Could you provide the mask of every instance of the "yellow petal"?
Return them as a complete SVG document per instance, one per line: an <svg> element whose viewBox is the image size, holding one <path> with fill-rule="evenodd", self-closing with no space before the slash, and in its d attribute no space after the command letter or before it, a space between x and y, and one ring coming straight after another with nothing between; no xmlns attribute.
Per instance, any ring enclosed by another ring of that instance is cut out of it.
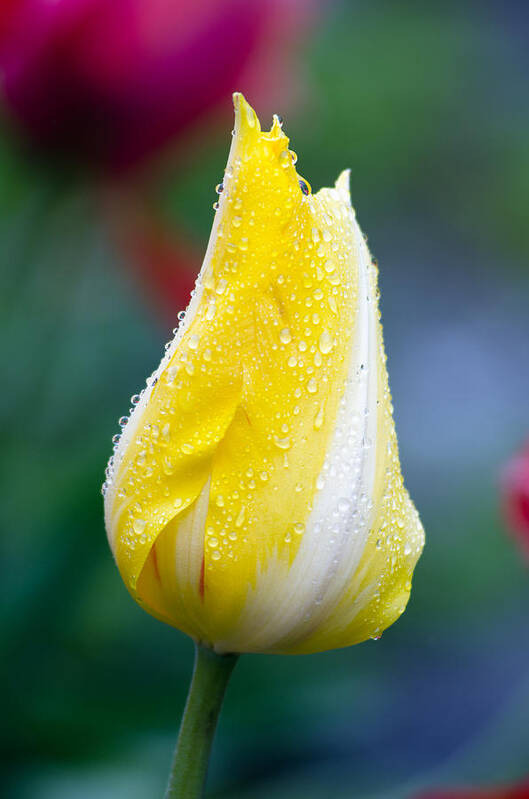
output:
<svg viewBox="0 0 529 799"><path fill-rule="evenodd" d="M350 203L347 172L342 174L334 187L314 194L299 175L277 116L269 132L262 132L254 110L236 93L234 136L211 237L195 294L181 326L125 428L110 471L105 503L109 539L124 581L135 598L150 612L221 651L303 652L342 646L377 635L403 611L409 594L411 574L422 547L423 532L401 478L377 305L376 273Z"/></svg>

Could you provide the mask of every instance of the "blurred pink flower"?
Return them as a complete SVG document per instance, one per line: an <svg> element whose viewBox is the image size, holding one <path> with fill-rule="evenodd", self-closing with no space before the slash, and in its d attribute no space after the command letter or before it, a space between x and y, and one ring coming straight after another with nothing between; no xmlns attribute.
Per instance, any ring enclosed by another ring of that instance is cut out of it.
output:
<svg viewBox="0 0 529 799"><path fill-rule="evenodd" d="M120 168L138 162L184 132L237 88L261 100L272 93L276 102L282 98L290 82L292 54L311 17L312 0L149 0L2 0L0 7L0 69L7 108L31 140L41 146L115 168Z"/></svg>
<svg viewBox="0 0 529 799"><path fill-rule="evenodd" d="M520 452L512 457L503 468L501 476L502 503L504 517L510 530L518 541L526 558L529 560L529 440Z"/></svg>
<svg viewBox="0 0 529 799"><path fill-rule="evenodd" d="M504 787L477 789L451 789L435 790L423 793L416 797L416 799L529 799L529 780L524 780L523 782L509 787Z"/></svg>

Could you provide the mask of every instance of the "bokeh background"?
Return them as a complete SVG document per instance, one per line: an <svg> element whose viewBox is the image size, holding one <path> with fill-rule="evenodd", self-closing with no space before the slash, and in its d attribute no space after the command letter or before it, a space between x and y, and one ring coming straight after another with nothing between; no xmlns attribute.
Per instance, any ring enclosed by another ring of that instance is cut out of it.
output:
<svg viewBox="0 0 529 799"><path fill-rule="evenodd" d="M21 3L9 1L0 10L0 63L4 86L0 140L1 467L2 577L2 752L5 799L140 799L162 795L192 665L192 641L144 614L130 599L113 564L105 539L100 488L117 421L158 361L198 271L212 221L215 184L221 180L230 141L232 90L243 89L262 117L281 112L302 173L316 190L351 166L353 203L380 266L383 320L404 474L428 534L406 614L376 642L310 657L242 657L228 692L210 771L209 795L218 799L347 799L411 799L432 789L517 783L529 774L529 575L526 561L503 520L498 486L501 467L529 434L529 226L529 14L524 0L292 2L234 3L143 3L151 12L135 16L130 48L128 3L115 3L116 18L100 33L101 7L76 22L79 0L43 4L67 12L58 27L29 0L31 25L12 23ZM143 65L142 26L160 35L177 56ZM176 24L168 24L171 5L178 10Z"/></svg>

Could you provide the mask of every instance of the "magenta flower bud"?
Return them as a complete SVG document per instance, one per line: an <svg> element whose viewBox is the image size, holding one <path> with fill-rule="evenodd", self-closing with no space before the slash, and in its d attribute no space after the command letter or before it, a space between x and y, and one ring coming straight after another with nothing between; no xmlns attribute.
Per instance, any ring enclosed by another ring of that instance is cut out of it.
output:
<svg viewBox="0 0 529 799"><path fill-rule="evenodd" d="M450 789L448 788L428 791L417 796L416 799L528 799L529 795L529 780L525 780L520 783L506 787L504 786L492 788L472 788Z"/></svg>
<svg viewBox="0 0 529 799"><path fill-rule="evenodd" d="M278 82L278 68L284 72L284 57L307 17L307 5L296 0L263 0L259 3L237 0L91 0L7 0L0 9L0 71L6 108L28 137L39 146L116 169L133 164L188 130L196 120L212 109L236 87L251 88L252 92Z"/></svg>
<svg viewBox="0 0 529 799"><path fill-rule="evenodd" d="M529 440L523 449L509 460L503 469L501 477L502 501L504 517L510 530L518 541L527 560L529 561Z"/></svg>

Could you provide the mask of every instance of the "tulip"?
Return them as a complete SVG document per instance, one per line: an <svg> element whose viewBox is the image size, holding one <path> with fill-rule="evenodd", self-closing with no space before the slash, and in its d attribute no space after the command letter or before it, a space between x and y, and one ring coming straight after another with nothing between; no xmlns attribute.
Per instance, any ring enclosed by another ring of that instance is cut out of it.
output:
<svg viewBox="0 0 529 799"><path fill-rule="evenodd" d="M335 186L312 194L308 183L296 173L295 158L277 115L270 130L263 132L253 109L236 93L234 135L210 240L192 301L158 368L150 377L129 418L122 418L123 431L106 474L105 515L109 542L126 587L145 610L219 653L266 652L290 654L315 652L376 638L403 613L410 593L412 572L423 546L423 530L401 475L378 308L377 272L351 206L347 172L340 175Z"/></svg>
<svg viewBox="0 0 529 799"><path fill-rule="evenodd" d="M400 469L378 309L377 273L351 206L346 171L333 187L312 195L309 184L296 173L296 157L276 115L270 130L263 132L256 116L241 94L234 94L235 130L208 247L190 304L160 364L141 393L133 397L131 417L122 417L104 488L107 536L124 583L137 602L153 616L188 633L196 642L195 667L165 799L193 799L202 795L211 744L226 685L239 652L305 653L345 646L379 636L404 610L410 593L412 572L422 549L424 534L417 513L405 489Z"/></svg>
<svg viewBox="0 0 529 799"><path fill-rule="evenodd" d="M529 561L529 441L524 448L507 463L503 470L501 478L502 500L505 520L512 534L518 541L526 559Z"/></svg>
<svg viewBox="0 0 529 799"><path fill-rule="evenodd" d="M462 789L440 789L422 794L416 799L529 799L529 780L525 780L521 783L506 787L475 789L470 788Z"/></svg>
<svg viewBox="0 0 529 799"><path fill-rule="evenodd" d="M288 84L287 55L306 26L307 4L297 0L263 0L257 4L241 0L101 0L5 0L0 9L0 68L5 106L28 137L42 147L114 168L133 165L189 130L198 118L211 111L241 81L266 93Z"/></svg>

